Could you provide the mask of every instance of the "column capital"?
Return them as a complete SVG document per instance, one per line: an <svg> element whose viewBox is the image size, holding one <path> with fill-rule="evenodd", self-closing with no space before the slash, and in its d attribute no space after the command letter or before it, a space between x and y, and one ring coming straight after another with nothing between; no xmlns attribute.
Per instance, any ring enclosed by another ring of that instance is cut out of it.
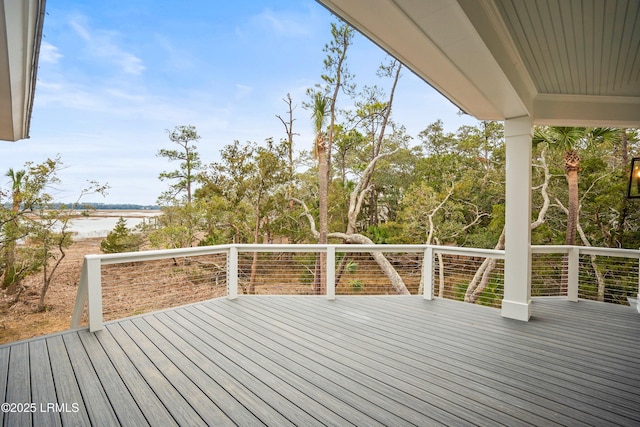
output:
<svg viewBox="0 0 640 427"><path fill-rule="evenodd" d="M512 137L521 136L525 136L531 137L533 134L533 124L530 116L519 116L521 117L509 118L505 120L505 138Z"/></svg>

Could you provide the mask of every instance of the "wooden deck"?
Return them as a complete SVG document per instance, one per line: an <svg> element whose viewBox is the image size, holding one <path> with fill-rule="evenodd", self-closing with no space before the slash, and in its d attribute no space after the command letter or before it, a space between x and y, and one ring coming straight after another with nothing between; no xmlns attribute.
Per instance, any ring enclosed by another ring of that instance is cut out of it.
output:
<svg viewBox="0 0 640 427"><path fill-rule="evenodd" d="M631 308L584 301L573 303L558 299L534 300L532 321L525 323L502 318L495 309L444 300L426 301L418 297L341 297L332 302L320 297L278 297L272 296L217 300L109 323L102 332L92 334L85 330L65 332L0 347L0 388L6 408L24 412L4 412L2 425L186 426L209 425L303 425L484 425L640 425L640 315Z"/></svg>

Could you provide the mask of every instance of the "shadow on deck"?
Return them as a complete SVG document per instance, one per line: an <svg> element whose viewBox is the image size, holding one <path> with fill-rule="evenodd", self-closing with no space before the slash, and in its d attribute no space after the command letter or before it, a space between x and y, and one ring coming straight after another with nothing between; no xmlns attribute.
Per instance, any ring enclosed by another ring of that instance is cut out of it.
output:
<svg viewBox="0 0 640 427"><path fill-rule="evenodd" d="M0 347L0 389L4 394L3 425L190 425L432 425L436 424L457 425L640 425L640 315L631 308L588 301L572 303L562 299L535 299L532 320L526 323L503 318L494 309L447 300L427 301L419 297L342 297L332 301L319 297L252 296L230 301L224 298L109 323L95 335L83 330L60 333Z"/></svg>

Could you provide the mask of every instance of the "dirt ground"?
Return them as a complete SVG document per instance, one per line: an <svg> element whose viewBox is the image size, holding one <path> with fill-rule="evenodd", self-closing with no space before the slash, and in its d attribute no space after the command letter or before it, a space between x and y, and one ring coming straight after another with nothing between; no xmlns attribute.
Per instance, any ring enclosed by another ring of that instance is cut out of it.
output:
<svg viewBox="0 0 640 427"><path fill-rule="evenodd" d="M12 301L16 298L2 293L0 301L0 344L21 340L41 335L65 330L69 328L77 290L84 255L89 254L100 253L99 245L102 238L91 238L77 241L67 250L67 254L56 272L53 282L45 298L46 309L41 312L37 312L40 290L42 286L42 275L40 274L30 277L23 282L25 288L17 302Z"/></svg>

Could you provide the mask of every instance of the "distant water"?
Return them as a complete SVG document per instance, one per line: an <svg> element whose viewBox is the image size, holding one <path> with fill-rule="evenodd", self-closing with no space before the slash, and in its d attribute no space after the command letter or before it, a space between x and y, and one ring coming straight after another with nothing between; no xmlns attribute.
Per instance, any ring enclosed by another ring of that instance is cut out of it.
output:
<svg viewBox="0 0 640 427"><path fill-rule="evenodd" d="M106 237L109 232L113 230L120 217L125 218L127 227L131 229L143 222L143 220L148 222L152 218L161 215L161 212L157 210L122 211L116 210L100 210L92 212L88 217L80 217L72 219L68 228L74 233L74 239L81 239L101 237Z"/></svg>

